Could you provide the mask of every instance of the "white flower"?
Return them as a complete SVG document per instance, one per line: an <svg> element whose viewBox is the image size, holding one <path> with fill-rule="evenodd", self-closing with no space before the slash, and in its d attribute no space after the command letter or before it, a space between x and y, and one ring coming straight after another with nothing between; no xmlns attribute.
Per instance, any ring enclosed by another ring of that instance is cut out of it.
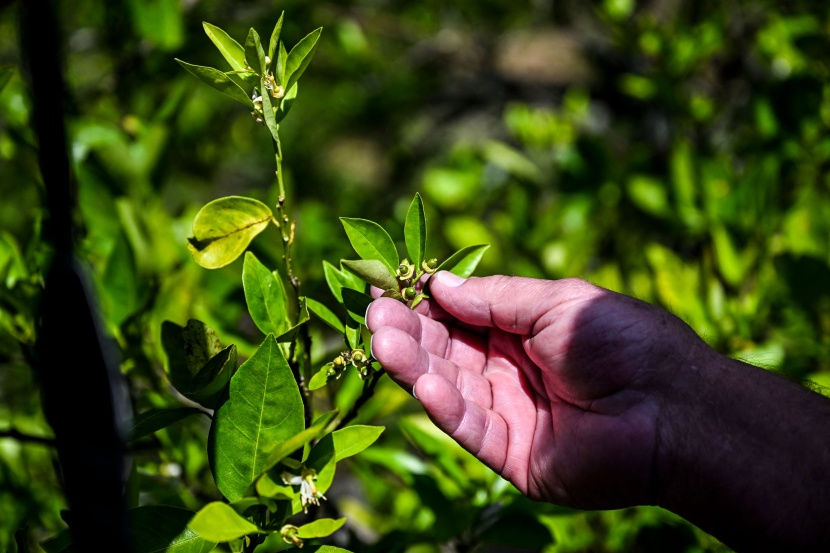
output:
<svg viewBox="0 0 830 553"><path fill-rule="evenodd" d="M326 499L324 495L316 488L315 481L318 475L314 469L306 469L304 468L299 476L291 474L287 472L283 472L281 476L283 481L287 485L300 486L301 501L304 513L308 512L307 508L308 504L312 504L316 506L320 506L319 499Z"/></svg>

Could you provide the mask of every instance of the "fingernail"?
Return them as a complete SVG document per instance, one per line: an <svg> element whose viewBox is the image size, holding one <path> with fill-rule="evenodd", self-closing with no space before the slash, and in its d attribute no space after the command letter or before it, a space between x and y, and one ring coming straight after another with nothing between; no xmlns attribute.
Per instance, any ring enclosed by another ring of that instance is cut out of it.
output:
<svg viewBox="0 0 830 553"><path fill-rule="evenodd" d="M374 303L370 303L367 307L364 315L364 319L366 322L366 326L368 326L368 322L369 312L373 304Z"/></svg>
<svg viewBox="0 0 830 553"><path fill-rule="evenodd" d="M438 280L440 284L449 287L457 287L464 283L466 279L458 276L448 271L441 271L431 277Z"/></svg>
<svg viewBox="0 0 830 553"><path fill-rule="evenodd" d="M415 385L413 385L412 391L412 395L416 400L418 399L415 390Z"/></svg>

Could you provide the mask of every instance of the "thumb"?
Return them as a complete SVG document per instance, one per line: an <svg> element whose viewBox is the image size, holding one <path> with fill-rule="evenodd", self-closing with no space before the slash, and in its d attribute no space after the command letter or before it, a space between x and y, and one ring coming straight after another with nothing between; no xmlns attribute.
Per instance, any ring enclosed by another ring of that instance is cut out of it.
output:
<svg viewBox="0 0 830 553"><path fill-rule="evenodd" d="M601 293L602 289L578 279L567 279L555 281L521 277L495 276L465 279L446 271L441 271L432 276L430 284L430 295L448 313L463 322L471 325L496 328L512 333L528 335L533 333L534 327L541 318L550 313L554 316L556 308L572 301L587 299Z"/></svg>

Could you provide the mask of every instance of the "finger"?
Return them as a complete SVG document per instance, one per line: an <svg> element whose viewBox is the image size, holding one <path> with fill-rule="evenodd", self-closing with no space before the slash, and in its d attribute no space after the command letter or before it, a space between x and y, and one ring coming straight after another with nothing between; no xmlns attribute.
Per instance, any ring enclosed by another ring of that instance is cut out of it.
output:
<svg viewBox="0 0 830 553"><path fill-rule="evenodd" d="M492 395L490 383L482 374L482 367L476 367L476 370L468 370L441 357L430 354L423 349L411 335L399 329L389 326L379 328L372 338L372 355L379 360L391 377L405 389L411 390L418 378L424 374L437 374L453 383L464 397L487 408L492 406Z"/></svg>
<svg viewBox="0 0 830 553"><path fill-rule="evenodd" d="M453 438L463 447L497 472L502 473L507 459L508 427L503 418L493 411L463 397L461 393L448 379L436 374L425 374L418 379L416 385L417 397L434 423L441 429Z"/></svg>
<svg viewBox="0 0 830 553"><path fill-rule="evenodd" d="M571 302L583 301L604 294L605 290L578 279L568 279L553 281L520 277L496 276L464 279L446 271L433 275L430 285L432 296L446 312L464 322L472 325L498 328L507 332L526 335L532 334L535 326L542 318L555 314L555 310Z"/></svg>
<svg viewBox="0 0 830 553"><path fill-rule="evenodd" d="M370 305L366 315L367 327L373 333L385 326L395 327L409 334L430 353L452 361L464 368L481 372L486 358L485 351L486 344L482 337L438 322L428 317L417 314L398 301L387 298L380 298Z"/></svg>

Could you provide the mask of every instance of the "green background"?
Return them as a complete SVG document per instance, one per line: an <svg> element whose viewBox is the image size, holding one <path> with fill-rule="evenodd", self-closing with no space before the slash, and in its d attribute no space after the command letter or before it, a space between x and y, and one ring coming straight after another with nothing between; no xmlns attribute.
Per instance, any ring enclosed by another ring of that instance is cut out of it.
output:
<svg viewBox="0 0 830 553"><path fill-rule="evenodd" d="M554 278L576 276L669 308L719 350L821 389L830 383L830 14L827 2L571 0L339 1L232 2L212 0L76 1L62 4L65 70L70 92L63 100L78 191L79 251L94 276L106 327L119 347L135 411L182 405L165 380L160 323L198 318L217 329L224 345L235 343L246 358L262 338L246 312L238 262L214 272L197 267L184 246L200 205L223 195L247 195L274 205L277 196L269 138L245 110L185 73L173 59L226 68L202 30L202 20L219 25L242 42L251 24L266 36L282 9L287 12L282 37L290 46L315 27L325 27L315 58L303 77L294 110L281 126L290 209L299 222L293 260L307 295L336 307L322 276L321 260L354 257L337 217L368 217L401 238L405 211L416 190L423 195L430 228L426 256L440 258L467 244L492 243L477 272ZM385 380L359 420L389 427L378 444L340 470L325 510L350 516L340 544L355 550L437 551L441 543L463 550L483 541L482 552L508 546L550 551L718 551L724 547L667 512L652 507L588 514L525 502L432 430L408 396ZM20 53L17 6L0 10L0 65L12 68L0 97L0 430L49 437L25 351L34 339L39 276L49 248L39 241L43 189L38 170L30 94ZM33 541L63 529L59 511L64 507L48 446L0 437L0 549L9 547L14 529L29 525ZM137 458L142 503L196 508L219 497L205 459L206 421L200 416L158 433ZM280 265L279 235L271 228L254 241L253 251L272 267ZM496 525L471 540L488 505L499 505L514 517L515 525ZM338 338L317 324L314 357L321 366L338 351ZM346 380L333 403L353 401L361 383ZM520 541L514 528L538 520ZM84 352L67 351L67 359L78 361Z"/></svg>

